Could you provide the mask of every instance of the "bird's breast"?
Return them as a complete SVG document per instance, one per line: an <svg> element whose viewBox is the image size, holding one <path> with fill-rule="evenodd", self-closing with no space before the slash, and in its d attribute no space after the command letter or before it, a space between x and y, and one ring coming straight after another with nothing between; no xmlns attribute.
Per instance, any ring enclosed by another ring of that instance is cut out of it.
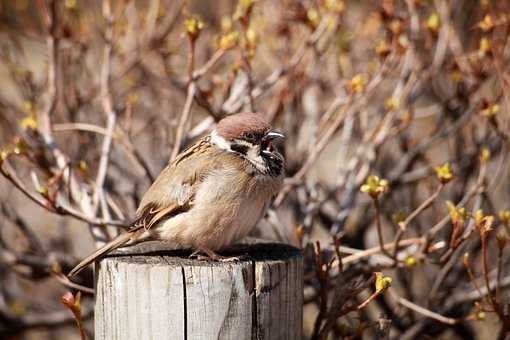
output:
<svg viewBox="0 0 510 340"><path fill-rule="evenodd" d="M199 186L195 196L192 210L174 217L165 222L161 229L161 238L178 240L182 247L206 247L212 250L218 250L236 242L248 234L262 217L273 195L279 187L278 183L252 175L238 167L229 166L210 172Z"/></svg>
<svg viewBox="0 0 510 340"><path fill-rule="evenodd" d="M224 169L220 173L212 174L203 184L201 190L201 196L197 198L197 204L213 208L214 212L215 218L211 218L211 213L208 217L209 221L209 229L212 230L212 235L218 235L217 240L211 243L221 244L224 246L232 243L247 235L262 217L269 202L272 196L272 188L264 181L243 171L239 171L236 169Z"/></svg>

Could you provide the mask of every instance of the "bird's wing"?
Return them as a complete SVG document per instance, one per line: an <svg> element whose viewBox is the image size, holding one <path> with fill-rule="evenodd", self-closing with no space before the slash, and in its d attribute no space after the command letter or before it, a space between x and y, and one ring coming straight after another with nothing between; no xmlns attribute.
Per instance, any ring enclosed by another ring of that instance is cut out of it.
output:
<svg viewBox="0 0 510 340"><path fill-rule="evenodd" d="M133 228L144 226L147 230L163 220L189 210L193 205L193 199L199 185L210 171L221 166L221 153L226 153L212 146L208 137L205 137L183 152L171 163L164 169L142 198L140 205L137 211Z"/></svg>

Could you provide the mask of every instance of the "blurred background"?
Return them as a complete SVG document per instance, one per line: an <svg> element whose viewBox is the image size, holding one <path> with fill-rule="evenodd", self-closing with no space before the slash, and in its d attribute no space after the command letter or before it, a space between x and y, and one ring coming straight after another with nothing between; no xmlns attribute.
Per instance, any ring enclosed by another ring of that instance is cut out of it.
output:
<svg viewBox="0 0 510 340"><path fill-rule="evenodd" d="M510 3L505 1L387 0L377 1L317 0L113 1L55 0L1 0L0 5L0 227L0 339L80 339L75 319L78 314L86 336L93 338L93 272L89 267L72 283L64 276L81 258L122 230L122 222L131 219L142 195L159 172L179 151L213 128L219 119L234 112L253 111L261 112L288 137L280 147L286 158L288 179L254 235L302 247L305 256L304 331L306 339L430 339L504 339L510 327L507 233L510 227L509 110Z"/></svg>

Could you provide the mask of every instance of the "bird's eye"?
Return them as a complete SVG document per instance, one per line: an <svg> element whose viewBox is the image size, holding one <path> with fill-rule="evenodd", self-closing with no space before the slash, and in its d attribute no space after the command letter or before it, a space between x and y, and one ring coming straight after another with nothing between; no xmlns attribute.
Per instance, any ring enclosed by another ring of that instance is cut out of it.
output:
<svg viewBox="0 0 510 340"><path fill-rule="evenodd" d="M250 140L254 140L254 134L250 132L246 132L248 133L245 133L244 137L246 138L244 139Z"/></svg>

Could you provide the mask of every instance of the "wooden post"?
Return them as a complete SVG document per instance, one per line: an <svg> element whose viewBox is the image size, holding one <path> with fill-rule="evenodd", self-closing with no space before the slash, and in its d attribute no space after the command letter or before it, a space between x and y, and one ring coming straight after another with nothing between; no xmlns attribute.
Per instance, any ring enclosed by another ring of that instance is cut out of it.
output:
<svg viewBox="0 0 510 340"><path fill-rule="evenodd" d="M249 255L248 259L235 262L215 262L203 260L192 260L188 258L189 252L170 250L162 242L146 242L135 246L116 251L96 264L95 339L121 340L170 339L230 339L293 340L302 338L303 270L301 251L290 246L276 243L254 243L237 246L229 255Z"/></svg>

